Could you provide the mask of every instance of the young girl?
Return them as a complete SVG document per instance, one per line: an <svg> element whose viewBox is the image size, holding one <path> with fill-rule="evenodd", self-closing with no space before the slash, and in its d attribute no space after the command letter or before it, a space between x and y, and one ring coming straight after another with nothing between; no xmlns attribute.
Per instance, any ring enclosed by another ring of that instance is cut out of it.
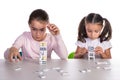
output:
<svg viewBox="0 0 120 80"><path fill-rule="evenodd" d="M78 39L77 39L78 41L76 43L77 47L74 57L77 58L88 58L89 47L93 47L90 49L93 49L96 58L109 59L111 58L111 54L110 50L112 46L111 45L110 41L108 40L110 40L112 35L112 31L111 26L109 22L106 18L104 18L100 15L95 13L92 13L88 14L88 16L84 17L81 21L78 28Z"/></svg>
<svg viewBox="0 0 120 80"><path fill-rule="evenodd" d="M51 58L51 55L52 51L55 51L58 56L62 59L67 59L67 53L68 53L65 45L60 34L60 32L57 26L54 24L49 23L49 17L47 13L45 13L47 12L41 9L36 9L38 10L34 10L29 17L29 22L28 20L29 27L31 32L25 32L17 38L11 48L5 51L4 55L5 59L8 59L9 61L13 61L13 57L17 56L19 60L26 59L26 58L30 58L35 59L39 57L39 51L40 53L39 48L40 42L45 41L43 42L47 42L47 57L50 58ZM19 53L19 49L23 50L22 51L22 58ZM46 29L47 27L50 32L51 33L46 33Z"/></svg>

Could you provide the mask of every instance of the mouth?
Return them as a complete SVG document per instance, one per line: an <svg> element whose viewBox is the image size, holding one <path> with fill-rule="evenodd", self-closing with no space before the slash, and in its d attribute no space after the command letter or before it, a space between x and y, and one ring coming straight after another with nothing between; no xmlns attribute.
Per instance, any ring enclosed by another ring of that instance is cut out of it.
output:
<svg viewBox="0 0 120 80"><path fill-rule="evenodd" d="M41 37L37 37L35 38L39 38Z"/></svg>
<svg viewBox="0 0 120 80"><path fill-rule="evenodd" d="M35 38L40 40L42 38L39 37L37 37Z"/></svg>

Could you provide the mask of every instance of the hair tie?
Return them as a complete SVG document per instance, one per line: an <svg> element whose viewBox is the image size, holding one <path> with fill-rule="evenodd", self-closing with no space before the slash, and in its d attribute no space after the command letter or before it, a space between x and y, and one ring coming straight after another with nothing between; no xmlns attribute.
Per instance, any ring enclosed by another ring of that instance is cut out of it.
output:
<svg viewBox="0 0 120 80"><path fill-rule="evenodd" d="M103 26L100 33L102 33L104 29L105 25L105 20L103 20Z"/></svg>

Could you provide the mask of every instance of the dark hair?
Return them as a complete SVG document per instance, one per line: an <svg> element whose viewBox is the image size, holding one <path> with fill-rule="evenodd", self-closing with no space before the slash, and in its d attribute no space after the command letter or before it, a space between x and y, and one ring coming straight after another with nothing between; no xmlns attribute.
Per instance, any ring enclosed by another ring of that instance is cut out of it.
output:
<svg viewBox="0 0 120 80"><path fill-rule="evenodd" d="M78 29L78 41L85 42L86 42L85 39L86 38L88 38L85 27L86 22L87 23L97 23L97 24L102 26L103 28L103 30L100 36L99 35L100 41L100 42L107 41L111 39L112 35L112 31L110 23L106 18L102 18L102 16L98 14L93 13L89 13L91 14L88 14L88 16L83 18L80 23Z"/></svg>
<svg viewBox="0 0 120 80"><path fill-rule="evenodd" d="M44 21L49 22L49 17L46 11L45 11L41 9L37 9L35 10L30 14L28 22L30 24L32 20L36 20L35 19L39 21Z"/></svg>

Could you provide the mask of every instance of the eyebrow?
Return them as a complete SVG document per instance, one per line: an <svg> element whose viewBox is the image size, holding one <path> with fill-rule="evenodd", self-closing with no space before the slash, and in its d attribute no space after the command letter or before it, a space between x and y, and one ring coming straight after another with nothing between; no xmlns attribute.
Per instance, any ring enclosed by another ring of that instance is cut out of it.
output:
<svg viewBox="0 0 120 80"><path fill-rule="evenodd" d="M46 28L41 28L37 30L42 30ZM32 27L30 28L36 29L38 28Z"/></svg>

